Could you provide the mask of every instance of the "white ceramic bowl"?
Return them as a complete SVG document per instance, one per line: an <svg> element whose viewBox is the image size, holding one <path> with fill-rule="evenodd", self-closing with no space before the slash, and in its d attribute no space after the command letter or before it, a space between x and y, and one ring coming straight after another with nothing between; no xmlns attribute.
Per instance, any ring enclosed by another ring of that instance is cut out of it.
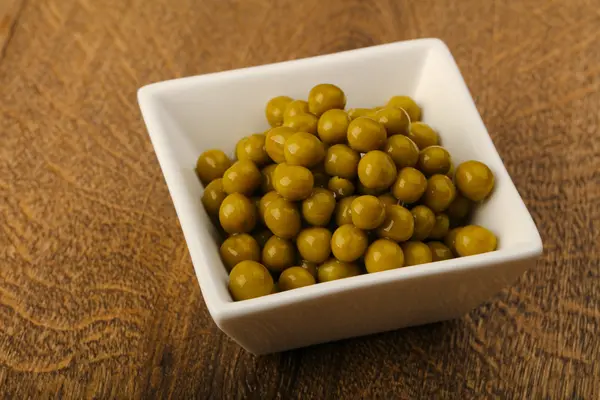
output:
<svg viewBox="0 0 600 400"><path fill-rule="evenodd" d="M305 59L173 80L149 85L139 89L138 98L144 119L178 215L207 308L219 328L250 352L257 354L271 353L314 344L460 317L502 289L535 263L542 250L541 238L532 219L505 168L478 113L468 89L450 52L442 41L435 39L423 39L383 45ZM268 129L263 107L272 96L283 95L306 99L311 86L324 82L336 84L346 92L349 107L370 107L383 104L393 95L405 94L413 97L424 109L424 121L439 130L444 145L451 153L456 164L469 159L476 159L487 163L496 175L496 187L492 197L477 209L473 221L490 229L499 236L499 249L495 252L338 280L241 302L233 302L227 290L227 273L220 259L215 231L201 204L202 187L193 171L199 153L211 148L223 149L231 154L240 137Z"/></svg>

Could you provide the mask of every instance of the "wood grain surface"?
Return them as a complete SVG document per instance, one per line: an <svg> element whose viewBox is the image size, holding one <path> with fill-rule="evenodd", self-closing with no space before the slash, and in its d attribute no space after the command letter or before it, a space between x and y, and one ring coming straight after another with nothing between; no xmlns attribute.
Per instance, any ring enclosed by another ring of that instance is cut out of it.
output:
<svg viewBox="0 0 600 400"><path fill-rule="evenodd" d="M600 393L600 4L598 0L329 1L135 0L0 0L0 241L0 392L9 398L351 398L425 398L599 399ZM417 37L439 37L447 43L456 58L497 147L542 234L546 250L535 270L462 319L260 357L249 355L218 330L204 305L173 206L137 107L136 89L159 80L299 58Z"/></svg>

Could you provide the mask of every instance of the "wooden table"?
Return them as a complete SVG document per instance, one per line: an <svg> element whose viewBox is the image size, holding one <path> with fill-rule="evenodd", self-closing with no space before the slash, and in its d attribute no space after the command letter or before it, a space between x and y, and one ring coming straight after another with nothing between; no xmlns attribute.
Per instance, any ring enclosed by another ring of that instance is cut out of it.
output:
<svg viewBox="0 0 600 400"><path fill-rule="evenodd" d="M542 0L360 1L88 0L2 0L0 8L0 391L14 398L47 398L59 394L67 398L191 398L471 398L600 399L600 116L600 5L597 0L546 1ZM136 104L136 88L159 80L304 57L418 37L440 37L449 45L459 64L496 145L542 233L546 251L535 270L462 319L262 357L249 355L219 331L206 311L174 209Z"/></svg>

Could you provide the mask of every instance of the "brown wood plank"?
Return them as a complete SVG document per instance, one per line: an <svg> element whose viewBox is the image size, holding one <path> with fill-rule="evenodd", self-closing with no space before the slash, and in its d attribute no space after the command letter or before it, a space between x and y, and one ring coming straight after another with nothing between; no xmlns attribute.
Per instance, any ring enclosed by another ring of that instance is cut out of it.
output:
<svg viewBox="0 0 600 400"><path fill-rule="evenodd" d="M494 0L434 1L380 0L291 1L172 0L0 0L0 179L0 392L11 398L163 398L503 398L600 399L600 202L600 112L600 15L597 1ZM504 161L543 236L545 252L536 269L526 273L517 283L461 319L262 357L249 356L217 329L204 306L179 224L135 101L137 87L159 80L304 57L418 37L441 37L452 50Z"/></svg>
<svg viewBox="0 0 600 400"><path fill-rule="evenodd" d="M4 48L8 43L12 35L14 25L19 16L25 0L3 0L0 4L0 59L4 52Z"/></svg>

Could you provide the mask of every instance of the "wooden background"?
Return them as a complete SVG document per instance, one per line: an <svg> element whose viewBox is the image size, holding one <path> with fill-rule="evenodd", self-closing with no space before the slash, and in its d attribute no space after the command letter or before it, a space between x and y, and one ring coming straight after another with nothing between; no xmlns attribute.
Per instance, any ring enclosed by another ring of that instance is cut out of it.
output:
<svg viewBox="0 0 600 400"><path fill-rule="evenodd" d="M437 398L600 399L600 133L600 0L327 1L123 0L0 0L0 355L0 392L12 397L181 398ZM541 231L546 250L536 269L526 273L515 285L461 319L263 357L250 356L216 329L206 310L171 201L137 107L136 90L142 85L160 80L316 55L417 37L440 37L450 45L497 147Z"/></svg>

